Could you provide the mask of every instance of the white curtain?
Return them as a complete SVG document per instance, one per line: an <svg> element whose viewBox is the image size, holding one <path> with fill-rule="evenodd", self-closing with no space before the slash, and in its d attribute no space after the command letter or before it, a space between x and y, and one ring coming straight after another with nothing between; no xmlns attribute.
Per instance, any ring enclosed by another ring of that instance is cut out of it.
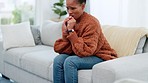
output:
<svg viewBox="0 0 148 83"><path fill-rule="evenodd" d="M148 27L148 0L90 0L90 14L91 14L98 18L100 21L102 25L116 25L123 26L136 27L140 26L141 27Z"/></svg>
<svg viewBox="0 0 148 83"><path fill-rule="evenodd" d="M52 2L51 4L50 1L51 0L36 0L36 9L35 22L36 25L41 25L44 21L45 20L49 20L51 16L51 8L50 10Z"/></svg>

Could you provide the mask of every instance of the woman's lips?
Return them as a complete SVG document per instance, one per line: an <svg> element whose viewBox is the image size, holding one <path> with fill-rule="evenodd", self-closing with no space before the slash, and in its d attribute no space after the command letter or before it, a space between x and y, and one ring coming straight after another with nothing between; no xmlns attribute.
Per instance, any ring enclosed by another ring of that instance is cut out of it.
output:
<svg viewBox="0 0 148 83"><path fill-rule="evenodd" d="M73 15L69 15L73 17L75 16Z"/></svg>

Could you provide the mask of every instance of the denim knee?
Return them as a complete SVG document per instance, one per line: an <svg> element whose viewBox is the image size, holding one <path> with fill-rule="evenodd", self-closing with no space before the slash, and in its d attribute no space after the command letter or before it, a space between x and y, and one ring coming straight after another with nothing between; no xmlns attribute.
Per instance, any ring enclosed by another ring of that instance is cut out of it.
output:
<svg viewBox="0 0 148 83"><path fill-rule="evenodd" d="M65 60L68 56L67 54L61 54L57 56L54 58L54 64L63 64Z"/></svg>
<svg viewBox="0 0 148 83"><path fill-rule="evenodd" d="M69 66L73 66L73 67L77 68L78 64L76 63L78 62L75 57L77 56L71 56L67 58L66 59L64 63L64 68Z"/></svg>
<svg viewBox="0 0 148 83"><path fill-rule="evenodd" d="M64 71L65 79L65 83L78 83L78 77L77 64L76 66L77 62L77 58L75 56L71 56L67 58L66 59L64 63Z"/></svg>

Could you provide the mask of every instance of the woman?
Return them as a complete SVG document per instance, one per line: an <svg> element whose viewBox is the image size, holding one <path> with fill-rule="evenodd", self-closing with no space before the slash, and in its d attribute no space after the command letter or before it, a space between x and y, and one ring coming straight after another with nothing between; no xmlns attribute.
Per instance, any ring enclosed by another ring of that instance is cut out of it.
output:
<svg viewBox="0 0 148 83"><path fill-rule="evenodd" d="M66 0L66 5L68 13L69 13L69 17L64 20L62 27L62 38L57 40L55 43L54 48L55 52L61 54L54 59L53 70L53 77L54 83L78 83L78 70L83 69L90 69L96 64L103 61L108 60L115 59L117 56L116 52L112 49L107 41L104 36L102 32L101 27L98 20L94 17L84 12L85 4L86 4L86 0Z"/></svg>

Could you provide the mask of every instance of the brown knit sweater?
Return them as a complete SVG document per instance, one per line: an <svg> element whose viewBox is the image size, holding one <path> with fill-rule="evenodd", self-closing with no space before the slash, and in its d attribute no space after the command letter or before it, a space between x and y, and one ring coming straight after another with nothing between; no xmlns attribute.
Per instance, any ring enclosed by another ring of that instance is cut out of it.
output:
<svg viewBox="0 0 148 83"><path fill-rule="evenodd" d="M74 29L75 31L70 33L66 38L62 38L57 40L55 43L54 48L55 52L69 54L76 54L78 56L82 57L86 56L90 56L94 55L99 57L103 59L104 60L110 60L116 58L117 56L116 52L112 49L104 36L102 32L100 24L98 20L94 17L84 12L82 16L79 19L78 23L76 24Z"/></svg>

